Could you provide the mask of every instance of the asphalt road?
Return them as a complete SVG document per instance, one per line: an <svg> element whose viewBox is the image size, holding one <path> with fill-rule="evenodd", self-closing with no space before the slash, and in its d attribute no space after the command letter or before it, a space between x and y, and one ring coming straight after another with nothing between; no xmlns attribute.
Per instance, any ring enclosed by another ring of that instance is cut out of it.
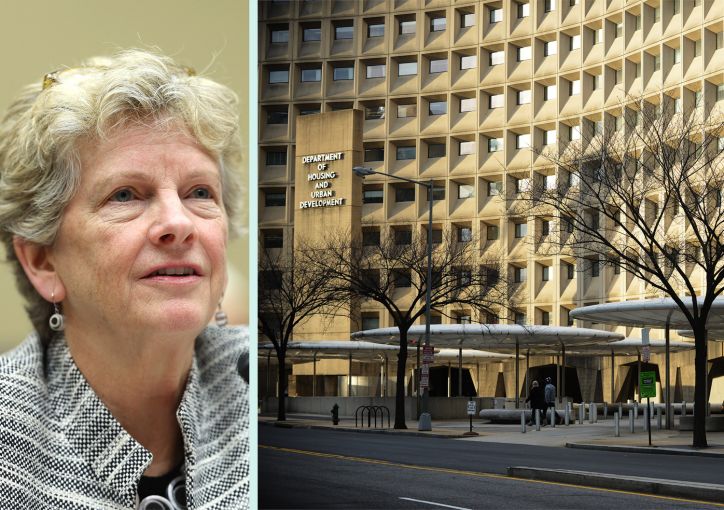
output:
<svg viewBox="0 0 724 510"><path fill-rule="evenodd" d="M706 504L605 490L510 479L503 476L508 466L519 465L590 471L657 478L715 483L724 483L724 466L721 459L710 458L604 452L383 434L341 432L303 429L284 429L265 425L259 427L259 503L261 508L472 508L570 509L633 508L709 508Z"/></svg>

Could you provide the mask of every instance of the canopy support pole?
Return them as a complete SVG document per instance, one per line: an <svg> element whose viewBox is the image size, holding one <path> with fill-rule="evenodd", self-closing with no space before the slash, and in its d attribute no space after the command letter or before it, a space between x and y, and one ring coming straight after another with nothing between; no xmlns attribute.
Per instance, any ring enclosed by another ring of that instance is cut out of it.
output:
<svg viewBox="0 0 724 510"><path fill-rule="evenodd" d="M665 380L665 403L666 425L666 430L671 430L673 427L673 417L670 386L670 320L673 310L670 310L666 320L665 331Z"/></svg>
<svg viewBox="0 0 724 510"><path fill-rule="evenodd" d="M383 397L387 397L388 389L387 390L389 376L388 371L388 357L386 353L384 356L384 369L383 390Z"/></svg>
<svg viewBox="0 0 724 510"><path fill-rule="evenodd" d="M476 373L477 381L476 392L476 396L480 396L480 364L478 360L476 363Z"/></svg>
<svg viewBox="0 0 724 510"><path fill-rule="evenodd" d="M562 357L562 366L561 389L561 401L566 395L566 353L565 344L561 341Z"/></svg>
<svg viewBox="0 0 724 510"><path fill-rule="evenodd" d="M313 354L313 377L312 392L312 396L316 398L316 379L317 357L317 353L316 350Z"/></svg>
<svg viewBox="0 0 724 510"><path fill-rule="evenodd" d="M266 396L269 397L270 395L270 366L271 350L269 350L267 356L267 364L266 391Z"/></svg>
<svg viewBox="0 0 724 510"><path fill-rule="evenodd" d="M526 352L526 363L525 384L525 391L526 401L529 397L529 389L531 382L530 384L529 373L529 363L530 349L528 348Z"/></svg>
<svg viewBox="0 0 724 510"><path fill-rule="evenodd" d="M611 349L611 369L610 384L611 404L615 403L615 353L613 349Z"/></svg>
<svg viewBox="0 0 724 510"><path fill-rule="evenodd" d="M458 360L458 396L463 396L462 387L462 347L459 347Z"/></svg>
<svg viewBox="0 0 724 510"><path fill-rule="evenodd" d="M348 397L352 396L351 392L352 388L352 355L353 354L349 353L348 358Z"/></svg>
<svg viewBox="0 0 724 510"><path fill-rule="evenodd" d="M519 342L516 337L515 350L515 408L517 409L519 408L520 400L519 393L520 395L519 388Z"/></svg>

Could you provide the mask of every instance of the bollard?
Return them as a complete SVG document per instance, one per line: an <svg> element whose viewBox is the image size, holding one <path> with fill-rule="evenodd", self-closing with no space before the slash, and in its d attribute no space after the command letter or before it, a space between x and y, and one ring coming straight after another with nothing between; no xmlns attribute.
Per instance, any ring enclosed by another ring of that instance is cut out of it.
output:
<svg viewBox="0 0 724 510"><path fill-rule="evenodd" d="M622 403L619 402L618 405L618 411L619 417L620 419L623 415Z"/></svg>
<svg viewBox="0 0 724 510"><path fill-rule="evenodd" d="M535 423L536 431L540 431L541 426L540 425L540 409L536 409L535 412Z"/></svg>
<svg viewBox="0 0 724 510"><path fill-rule="evenodd" d="M650 424L649 417L649 407L645 405L643 414L644 424L644 431L648 431L649 429Z"/></svg>
<svg viewBox="0 0 724 510"><path fill-rule="evenodd" d="M618 412L614 412L614 431L615 437L620 437L620 429L619 416Z"/></svg>
<svg viewBox="0 0 724 510"><path fill-rule="evenodd" d="M589 414L588 418L589 420L589 424L593 424L594 423L595 405L592 401L589 405Z"/></svg>
<svg viewBox="0 0 724 510"><path fill-rule="evenodd" d="M634 419L638 419L638 404L639 403L635 402L633 404L634 415Z"/></svg>
<svg viewBox="0 0 724 510"><path fill-rule="evenodd" d="M554 404L551 408L550 406L551 416L551 424L552 428L555 428L557 420L556 410L555 407L555 402Z"/></svg>
<svg viewBox="0 0 724 510"><path fill-rule="evenodd" d="M607 420L607 416L608 410L607 404L605 401L603 404L603 419L604 421Z"/></svg>
<svg viewBox="0 0 724 510"><path fill-rule="evenodd" d="M585 402L580 403L579 412L579 423L584 425L586 412L585 406Z"/></svg>
<svg viewBox="0 0 724 510"><path fill-rule="evenodd" d="M521 433L526 433L526 426L525 411L521 411Z"/></svg>
<svg viewBox="0 0 724 510"><path fill-rule="evenodd" d="M565 426L569 426L570 422L570 415L568 402L565 407L564 414L564 416Z"/></svg>
<svg viewBox="0 0 724 510"><path fill-rule="evenodd" d="M686 416L686 401L682 401L681 408L681 416Z"/></svg>
<svg viewBox="0 0 724 510"><path fill-rule="evenodd" d="M656 406L657 425L657 429L660 430L662 429L662 410L660 406L658 406L657 408Z"/></svg>
<svg viewBox="0 0 724 510"><path fill-rule="evenodd" d="M629 409L629 429L632 434L635 432L634 410L633 409Z"/></svg>

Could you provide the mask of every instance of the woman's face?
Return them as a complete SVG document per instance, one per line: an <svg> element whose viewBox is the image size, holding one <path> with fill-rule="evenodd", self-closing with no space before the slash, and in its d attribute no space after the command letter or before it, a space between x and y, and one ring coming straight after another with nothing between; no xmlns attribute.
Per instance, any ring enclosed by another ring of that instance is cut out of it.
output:
<svg viewBox="0 0 724 510"><path fill-rule="evenodd" d="M68 334L74 329L87 328L93 332L110 331L188 333L195 335L207 324L222 295L226 281L225 252L227 237L227 220L221 198L221 183L218 165L192 138L180 132L139 127L123 131L106 141L81 146L81 181L78 191L65 210L57 238L48 255L57 275L56 296L61 298Z"/></svg>

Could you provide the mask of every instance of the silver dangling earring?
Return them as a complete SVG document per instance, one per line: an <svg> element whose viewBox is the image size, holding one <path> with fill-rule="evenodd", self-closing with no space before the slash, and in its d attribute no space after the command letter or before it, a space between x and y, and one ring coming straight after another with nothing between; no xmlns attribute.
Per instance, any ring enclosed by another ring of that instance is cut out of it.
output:
<svg viewBox="0 0 724 510"><path fill-rule="evenodd" d="M215 322L218 327L225 327L228 323L228 318L226 313L222 310L221 305L221 300L220 300L218 305L218 309L215 315Z"/></svg>
<svg viewBox="0 0 724 510"><path fill-rule="evenodd" d="M51 293L51 298L53 302L54 309L54 313L50 316L49 321L49 326L51 330L58 332L64 330L64 317L61 312L57 304L54 299L54 292Z"/></svg>

